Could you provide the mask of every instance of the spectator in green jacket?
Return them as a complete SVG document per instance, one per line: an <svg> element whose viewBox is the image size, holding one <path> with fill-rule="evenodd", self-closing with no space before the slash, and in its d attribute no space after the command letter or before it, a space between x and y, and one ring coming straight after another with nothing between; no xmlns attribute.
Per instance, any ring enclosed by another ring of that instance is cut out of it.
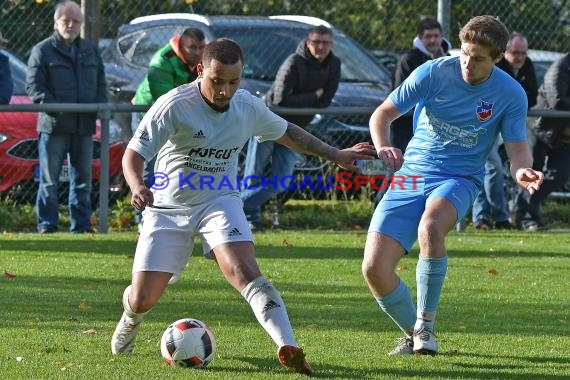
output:
<svg viewBox="0 0 570 380"><path fill-rule="evenodd" d="M204 34L199 28L189 27L179 35L173 36L167 44L155 53L150 62L147 74L144 79L138 87L132 103L136 105L151 105L161 96L181 85L192 82L198 77L197 66L202 61L202 57L206 43ZM152 186L154 177L149 175L154 172L154 158L145 163L145 181L149 187ZM131 127L134 134L144 113L132 113L132 120ZM140 211L136 211L135 220L140 229L142 218Z"/></svg>
<svg viewBox="0 0 570 380"><path fill-rule="evenodd" d="M206 45L204 34L200 29L191 27L184 30L183 34L172 37L168 43L158 51L155 54L151 60L146 77L138 87L132 103L139 105L152 105L156 99L172 89L181 85L194 81L198 76L196 68L201 61L203 52Z"/></svg>

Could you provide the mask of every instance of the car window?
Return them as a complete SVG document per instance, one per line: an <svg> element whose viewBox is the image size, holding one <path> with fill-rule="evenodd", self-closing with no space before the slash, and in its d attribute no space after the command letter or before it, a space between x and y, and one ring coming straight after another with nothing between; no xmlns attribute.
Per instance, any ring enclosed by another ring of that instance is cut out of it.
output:
<svg viewBox="0 0 570 380"><path fill-rule="evenodd" d="M224 37L231 38L240 44L244 52L244 76L248 78L268 80L274 80L279 67L290 54L294 53L299 42L306 33L304 30L297 31L272 28L264 28L262 32L252 33L251 29L241 28L216 28L215 32L217 38Z"/></svg>
<svg viewBox="0 0 570 380"><path fill-rule="evenodd" d="M127 35L121 38L118 42L119 51L130 64L141 67L146 68L151 60L153 55L169 41L172 36L182 33L186 27L182 25L177 26L171 25L167 25L138 31Z"/></svg>
<svg viewBox="0 0 570 380"><path fill-rule="evenodd" d="M295 29L274 27L247 27L231 26L216 27L212 29L215 38L226 37L236 40L243 48L245 57L244 76L248 78L273 81L280 66L287 56L294 53L300 41L305 38L308 29L302 28ZM342 34L338 33L334 37L333 53L341 59L341 81L350 82L390 82L390 73L380 65L358 45L353 41ZM155 52L165 45L173 35L179 34L188 26L171 24L145 28L126 35L120 38L118 42L118 48L120 53L129 64L142 68L146 68Z"/></svg>
<svg viewBox="0 0 570 380"><path fill-rule="evenodd" d="M238 41L244 50L245 60L244 76L251 78L270 80L274 80L279 67L289 54L294 53L300 41L306 38L307 30L299 28L298 30L274 28L264 28L262 32L252 33L251 29L228 27L216 29L217 37L228 37ZM389 82L389 73L380 66L359 46L343 35L337 34L334 39L333 53L338 56L341 61L341 81L350 82Z"/></svg>
<svg viewBox="0 0 570 380"><path fill-rule="evenodd" d="M535 69L537 84L540 85L543 83L545 74L548 69L553 62L547 61L533 61L533 62Z"/></svg>
<svg viewBox="0 0 570 380"><path fill-rule="evenodd" d="M381 82L390 83L390 74L387 69L383 69L380 65L376 63L370 55L348 38L340 36L334 40L333 52L338 56L342 63L341 70L341 80L353 82Z"/></svg>

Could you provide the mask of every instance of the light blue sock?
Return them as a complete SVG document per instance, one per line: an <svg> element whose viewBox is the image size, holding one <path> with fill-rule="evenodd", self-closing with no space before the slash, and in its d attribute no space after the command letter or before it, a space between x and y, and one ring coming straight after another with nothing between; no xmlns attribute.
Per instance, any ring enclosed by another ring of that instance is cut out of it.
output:
<svg viewBox="0 0 570 380"><path fill-rule="evenodd" d="M406 284L401 279L395 290L383 297L377 297L376 300L381 309L391 318L406 335L412 336L414 325L416 318L416 309Z"/></svg>
<svg viewBox="0 0 570 380"><path fill-rule="evenodd" d="M423 325L428 329L433 331L433 327L435 322L435 317L447 270L448 264L447 256L439 258L419 258L416 269L417 293L417 300L418 304L417 311L417 319L415 327L417 329Z"/></svg>

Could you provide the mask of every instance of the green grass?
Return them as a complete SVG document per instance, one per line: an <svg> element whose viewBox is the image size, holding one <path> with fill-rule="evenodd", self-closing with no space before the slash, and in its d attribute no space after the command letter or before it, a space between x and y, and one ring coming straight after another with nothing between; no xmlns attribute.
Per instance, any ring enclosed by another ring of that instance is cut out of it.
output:
<svg viewBox="0 0 570 380"><path fill-rule="evenodd" d="M263 273L273 281L285 299L298 342L302 345L319 378L350 379L378 378L383 379L570 379L570 275L569 233L552 232L535 234L515 232L452 232L448 238L449 269L439 310L437 328L441 351L437 357L411 356L394 358L385 356L401 333L379 309L364 283L360 271L365 232L333 232L308 230L256 233L258 259ZM135 233L115 233L107 235L85 235L57 234L44 237L32 234L5 234L0 237L0 269L16 276L12 279L0 278L0 373L4 379L164 379L168 378L231 379L302 378L285 370L276 361L274 343L258 325L248 305L223 279L214 263L195 254L178 283L168 288L158 305L149 313L141 330L134 355L127 357L113 357L110 352L110 336L121 313L120 296L129 279L136 238ZM188 316L203 320L211 326L218 343L217 356L206 370L190 370L168 367L161 358L158 343L163 330L171 321ZM399 273L415 294L416 249L400 264Z"/></svg>

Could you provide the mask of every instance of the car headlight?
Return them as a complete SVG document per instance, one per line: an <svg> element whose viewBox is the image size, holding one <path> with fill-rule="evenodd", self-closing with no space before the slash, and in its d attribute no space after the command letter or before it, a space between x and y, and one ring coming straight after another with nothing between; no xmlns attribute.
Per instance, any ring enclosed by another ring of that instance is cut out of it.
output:
<svg viewBox="0 0 570 380"><path fill-rule="evenodd" d="M315 115L311 120L309 123L310 124L316 124L322 121L323 118L324 120L324 115L320 114L315 114Z"/></svg>

